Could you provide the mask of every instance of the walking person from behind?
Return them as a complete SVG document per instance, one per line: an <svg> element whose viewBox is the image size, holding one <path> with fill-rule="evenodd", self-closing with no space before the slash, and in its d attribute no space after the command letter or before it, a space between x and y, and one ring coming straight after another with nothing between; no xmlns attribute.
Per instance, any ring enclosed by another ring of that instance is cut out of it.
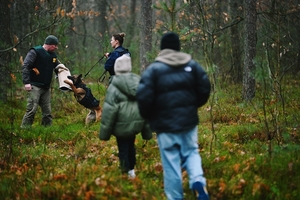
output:
<svg viewBox="0 0 300 200"><path fill-rule="evenodd" d="M30 49L25 58L24 62L22 66L22 78L25 89L28 93L28 97L27 101L26 112L23 117L21 127L23 128L30 127L33 123L35 115L39 105L41 108L42 114L42 118L41 125L48 126L52 125L51 104L51 97L50 84L51 86L53 72L55 68L59 63L56 53L54 52L58 47L58 38L50 34L45 40L44 44L39 46L34 47Z"/></svg>
<svg viewBox="0 0 300 200"><path fill-rule="evenodd" d="M137 99L141 116L145 118L149 123L152 131L156 132L163 167L164 181L164 190L168 200L183 199L182 173L181 168L185 169L189 176L189 185L196 195L197 199L205 200L209 199L208 193L206 189L206 181L203 171L201 158L198 149L198 127L199 122L198 113L198 108L204 105L208 100L210 93L211 87L209 79L206 73L201 66L186 53L180 52L180 42L179 37L176 33L170 32L163 35L161 42L161 51L152 64L143 72L137 93Z"/></svg>
<svg viewBox="0 0 300 200"><path fill-rule="evenodd" d="M116 75L112 77L111 81L107 90L102 112L99 138L102 140L109 140L111 135L114 135L116 138L119 154L120 167L122 173L128 173L129 178L135 178L135 173L134 168L136 164L136 157L135 142L136 134L141 133L144 140L148 140L152 138L152 133L147 123L140 115L136 99L136 93L140 78L138 75L131 73L132 66L130 57L126 55L123 55L116 60L115 65L115 71Z"/></svg>
<svg viewBox="0 0 300 200"><path fill-rule="evenodd" d="M125 54L129 56L131 56L127 48L126 50L123 46L122 47L125 36L125 33L121 32L123 33L120 33L112 35L110 43L112 48L114 48L114 50L110 53L105 53L104 55L107 59L104 65L105 70L109 72L110 76L111 76L115 75L114 66L116 59L121 56Z"/></svg>

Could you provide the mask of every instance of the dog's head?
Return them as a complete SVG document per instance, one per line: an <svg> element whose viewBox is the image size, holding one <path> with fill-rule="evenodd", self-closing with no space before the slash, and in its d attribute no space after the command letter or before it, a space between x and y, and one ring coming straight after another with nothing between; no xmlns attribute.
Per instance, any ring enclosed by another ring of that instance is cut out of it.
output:
<svg viewBox="0 0 300 200"><path fill-rule="evenodd" d="M67 76L68 79L72 80L72 81L75 86L79 86L78 85L83 83L82 78L82 74L78 75L77 77L77 75Z"/></svg>

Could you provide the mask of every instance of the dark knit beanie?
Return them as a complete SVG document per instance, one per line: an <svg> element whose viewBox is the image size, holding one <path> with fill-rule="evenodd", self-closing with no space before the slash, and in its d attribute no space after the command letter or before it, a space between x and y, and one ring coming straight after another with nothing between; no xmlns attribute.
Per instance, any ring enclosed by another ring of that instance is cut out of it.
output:
<svg viewBox="0 0 300 200"><path fill-rule="evenodd" d="M57 38L58 37L56 37L53 35L49 35L45 40L44 44L53 45L58 45L58 41L59 42Z"/></svg>
<svg viewBox="0 0 300 200"><path fill-rule="evenodd" d="M161 50L166 49L171 49L179 51L180 49L180 42L179 37L176 33L170 32L167 33L162 36L161 43Z"/></svg>

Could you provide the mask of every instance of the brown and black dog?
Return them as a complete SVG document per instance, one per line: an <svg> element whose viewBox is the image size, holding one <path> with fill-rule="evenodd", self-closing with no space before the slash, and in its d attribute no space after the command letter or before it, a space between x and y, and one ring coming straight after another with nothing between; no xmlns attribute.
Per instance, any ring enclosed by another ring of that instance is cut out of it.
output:
<svg viewBox="0 0 300 200"><path fill-rule="evenodd" d="M90 88L88 88L82 79L82 74L78 75L80 76L75 75L69 76L66 77L71 80L64 80L65 83L69 85L74 93L74 97L75 97L78 103L79 103L90 110L90 111L86 117L85 121L86 125L92 122L99 121L101 118L102 113L102 109L99 103L100 103L93 95Z"/></svg>

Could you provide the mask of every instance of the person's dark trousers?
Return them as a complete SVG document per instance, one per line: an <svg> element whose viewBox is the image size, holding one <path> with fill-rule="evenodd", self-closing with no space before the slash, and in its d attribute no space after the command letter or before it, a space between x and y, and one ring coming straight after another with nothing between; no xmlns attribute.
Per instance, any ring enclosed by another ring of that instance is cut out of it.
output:
<svg viewBox="0 0 300 200"><path fill-rule="evenodd" d="M130 170L134 169L134 167L136 163L136 151L134 143L135 141L135 135L134 137L128 138L117 138L117 142L119 153L119 158L121 170L123 173L127 173Z"/></svg>

